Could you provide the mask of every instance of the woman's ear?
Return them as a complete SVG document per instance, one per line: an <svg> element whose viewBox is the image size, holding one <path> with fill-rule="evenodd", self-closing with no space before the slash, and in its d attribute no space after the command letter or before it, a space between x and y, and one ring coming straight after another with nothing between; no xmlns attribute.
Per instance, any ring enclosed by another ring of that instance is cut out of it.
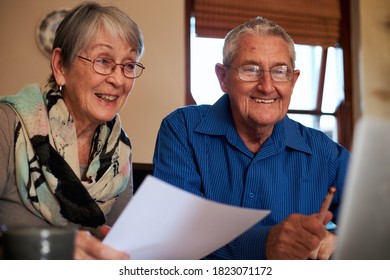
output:
<svg viewBox="0 0 390 280"><path fill-rule="evenodd" d="M226 77L227 73L226 75L227 68L223 65L219 63L218 62L215 66L215 72L219 81L220 86L222 91L226 93L227 92Z"/></svg>
<svg viewBox="0 0 390 280"><path fill-rule="evenodd" d="M51 60L51 65L54 77L58 86L62 86L65 85L64 66L63 68L62 57L61 49L60 48L56 48L52 51Z"/></svg>

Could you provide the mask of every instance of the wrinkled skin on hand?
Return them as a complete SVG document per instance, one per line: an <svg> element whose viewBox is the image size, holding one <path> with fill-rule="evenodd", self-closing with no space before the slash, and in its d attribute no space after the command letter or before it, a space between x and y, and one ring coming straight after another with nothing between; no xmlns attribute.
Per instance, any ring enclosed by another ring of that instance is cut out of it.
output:
<svg viewBox="0 0 390 280"><path fill-rule="evenodd" d="M78 231L76 235L75 241L75 245L74 260L95 260L99 259L104 260L127 260L131 258L125 252L119 251L107 245L102 243L102 241L93 236L87 231Z"/></svg>
<svg viewBox="0 0 390 280"><path fill-rule="evenodd" d="M336 235L328 231L327 230L325 239L321 242L319 246L316 250L312 251L309 257L311 259L327 260L331 257L335 250L337 241Z"/></svg>
<svg viewBox="0 0 390 280"><path fill-rule="evenodd" d="M324 225L328 223L332 218L331 212L328 212L324 221L320 221L318 213L310 216L298 214L292 214L283 221L275 226L270 230L266 245L266 255L268 259L291 259L295 260L316 259L329 259L336 247L336 236L325 229Z"/></svg>

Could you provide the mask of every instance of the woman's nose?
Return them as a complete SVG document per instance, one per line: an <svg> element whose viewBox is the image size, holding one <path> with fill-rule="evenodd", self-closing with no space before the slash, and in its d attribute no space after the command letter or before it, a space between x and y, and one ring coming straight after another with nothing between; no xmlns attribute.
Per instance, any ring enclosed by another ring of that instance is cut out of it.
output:
<svg viewBox="0 0 390 280"><path fill-rule="evenodd" d="M124 84L127 78L125 76L123 72L123 68L121 65L117 64L114 69L112 73L111 74L107 76L107 81L113 83L118 86Z"/></svg>

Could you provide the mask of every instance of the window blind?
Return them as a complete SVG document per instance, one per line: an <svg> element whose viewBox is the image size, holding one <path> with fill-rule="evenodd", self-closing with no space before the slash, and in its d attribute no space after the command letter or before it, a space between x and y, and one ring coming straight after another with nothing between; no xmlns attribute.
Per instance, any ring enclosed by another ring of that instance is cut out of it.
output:
<svg viewBox="0 0 390 280"><path fill-rule="evenodd" d="M340 4L340 0L192 0L192 15L195 16L195 31L197 36L201 37L220 38L224 38L227 32L238 25L258 16L264 17L274 21L285 29L293 39L295 43L302 44L327 47L334 46L339 42L340 36L340 23L341 17Z"/></svg>

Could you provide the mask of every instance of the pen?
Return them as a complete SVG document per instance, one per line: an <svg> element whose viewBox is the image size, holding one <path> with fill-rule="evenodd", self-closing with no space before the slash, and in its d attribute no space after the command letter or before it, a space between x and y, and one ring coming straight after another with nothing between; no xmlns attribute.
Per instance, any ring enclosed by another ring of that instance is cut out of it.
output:
<svg viewBox="0 0 390 280"><path fill-rule="evenodd" d="M335 187L330 187L328 192L323 201L321 205L319 213L321 221L325 221L324 220L329 209L335 193L336 189Z"/></svg>

